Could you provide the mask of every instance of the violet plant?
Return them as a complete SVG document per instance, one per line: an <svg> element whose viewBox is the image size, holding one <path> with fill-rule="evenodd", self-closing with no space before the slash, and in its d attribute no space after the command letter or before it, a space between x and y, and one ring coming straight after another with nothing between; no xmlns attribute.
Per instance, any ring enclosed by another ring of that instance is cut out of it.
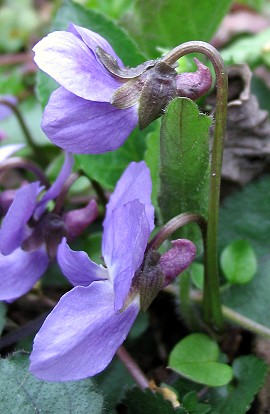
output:
<svg viewBox="0 0 270 414"><path fill-rule="evenodd" d="M219 7L210 0L195 7L182 1L170 1L165 8L155 2L138 2L129 10L126 2L114 0L108 7L97 1L104 14L120 17L117 25L97 11L70 1L65 2L57 12L51 32L33 45L33 59L38 69L36 90L43 109L40 131L14 95L0 91L0 119L3 123L3 133L0 137L0 306L0 331L5 324L6 330L0 341L3 357L0 361L0 377L8 372L8 388L16 387L16 406L48 412L100 413L120 411L122 406L132 414L151 412L174 413L253 413L249 407L264 381L267 367L256 355L241 356L241 341L245 334L270 338L270 327L263 312L248 312L243 298L246 293L252 311L260 276L265 279L256 255L259 249L253 237L257 232L253 220L243 227L236 225L232 214L225 224L220 207L222 164L228 111L234 105L242 108L249 100L247 91L228 105L228 70L219 52L208 43L228 9L230 0L221 0ZM33 333L26 346L27 354L20 352L7 357L11 346ZM27 321L24 326L14 329L11 323L18 307ZM4 411L9 412L14 403L9 390L2 390ZM4 125L11 114L22 131L16 135ZM36 318L30 321L23 304ZM184 5L191 11L182 19ZM233 224L240 231L236 238ZM217 233L221 213L221 232ZM136 24L130 24L130 13ZM266 248L261 257L268 257Z"/></svg>

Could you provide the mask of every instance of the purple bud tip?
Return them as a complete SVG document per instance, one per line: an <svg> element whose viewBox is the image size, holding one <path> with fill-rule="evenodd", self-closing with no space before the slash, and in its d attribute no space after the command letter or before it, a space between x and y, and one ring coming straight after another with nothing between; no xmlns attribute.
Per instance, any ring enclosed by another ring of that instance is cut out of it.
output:
<svg viewBox="0 0 270 414"><path fill-rule="evenodd" d="M79 236L98 216L98 207L96 202L93 198L86 207L79 209L73 210L65 214L63 218L67 232L67 238L70 240L75 238Z"/></svg>
<svg viewBox="0 0 270 414"><path fill-rule="evenodd" d="M169 284L182 272L192 263L195 258L196 252L196 248L194 244L190 241L185 239L178 239L173 241L172 240L173 247L163 254L161 256L159 263L165 276L165 280L163 288Z"/></svg>
<svg viewBox="0 0 270 414"><path fill-rule="evenodd" d="M177 95L183 97L187 97L194 100L205 94L210 88L212 84L212 76L210 71L208 67L201 63L198 59L194 58L197 67L197 71L179 74L176 77Z"/></svg>

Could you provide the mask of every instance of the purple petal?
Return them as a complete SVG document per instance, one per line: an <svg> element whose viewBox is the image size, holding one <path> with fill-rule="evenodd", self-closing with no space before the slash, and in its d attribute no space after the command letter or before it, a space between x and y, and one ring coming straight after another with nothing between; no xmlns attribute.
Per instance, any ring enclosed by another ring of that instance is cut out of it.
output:
<svg viewBox="0 0 270 414"><path fill-rule="evenodd" d="M124 66L121 60L114 51L110 44L108 43L106 39L105 39L97 33L85 28L78 26L75 25L71 23L68 30L73 33L78 37L80 37L85 44L92 50L96 57L98 62L99 62L99 60L96 54L96 47L100 47L109 54L116 59L120 67ZM100 62L101 66L104 66L101 64Z"/></svg>
<svg viewBox="0 0 270 414"><path fill-rule="evenodd" d="M103 267L98 265L90 260L87 254L83 251L75 251L71 250L67 244L65 239L63 239L58 249L57 257L58 263L63 273L71 283L75 286L89 286L93 281L104 280L108 279L108 271Z"/></svg>
<svg viewBox="0 0 270 414"><path fill-rule="evenodd" d="M42 275L45 271L48 265L48 258L45 249L40 249L30 253L24 251L19 248L7 256L6 256L0 254L0 272L1 276L0 281L0 300L12 301L28 292Z"/></svg>
<svg viewBox="0 0 270 414"><path fill-rule="evenodd" d="M134 301L124 312L118 313L114 312L113 301L114 295L110 282L95 282L88 287L76 287L62 297L54 309L45 321L34 342L33 351L30 357L31 362L30 371L40 379L52 381L62 381L77 380L92 376L100 372L109 364L117 349L125 339L139 311L139 305Z"/></svg>
<svg viewBox="0 0 270 414"><path fill-rule="evenodd" d="M45 133L53 143L66 150L75 153L89 153L96 154L114 150L121 146L135 127L138 121L138 116L136 107L132 107L122 110L116 108L108 103L98 103L82 99L70 93L63 88L59 88L52 94L44 113L42 127Z"/></svg>
<svg viewBox="0 0 270 414"><path fill-rule="evenodd" d="M18 151L24 147L26 145L22 144L9 144L11 145L6 145L0 148L0 164L4 161L10 156L14 153Z"/></svg>
<svg viewBox="0 0 270 414"><path fill-rule="evenodd" d="M142 263L149 236L151 232L145 210L144 205L137 200L134 200L114 210L111 214L111 218L107 225L104 229L102 245L102 252L108 269L109 275L114 287L115 295L115 309L118 310L123 307L131 286L132 280L136 271Z"/></svg>
<svg viewBox="0 0 270 414"><path fill-rule="evenodd" d="M4 104L0 102L0 120L2 120L4 119L13 113L12 109L7 105ZM16 105L17 103L17 99L15 96L11 95L0 95L0 100L6 101L12 105Z"/></svg>
<svg viewBox="0 0 270 414"><path fill-rule="evenodd" d="M164 287L170 283L182 272L192 263L195 258L196 252L196 247L191 241L184 239L180 239L170 242L173 244L173 248L169 249L166 253L162 254L159 263L165 276L165 282Z"/></svg>
<svg viewBox="0 0 270 414"><path fill-rule="evenodd" d="M65 152L65 161L61 170L56 180L53 184L38 203L35 212L35 218L38 220L43 213L46 207L48 202L54 199L58 196L62 189L65 182L71 173L74 161L73 155L71 153Z"/></svg>
<svg viewBox="0 0 270 414"><path fill-rule="evenodd" d="M130 201L137 200L144 204L151 231L154 229L154 207L152 206L151 199L152 184L151 179L150 172L144 161L142 161L137 163L131 162L119 180L113 193L110 198L108 205L107 203L106 217L104 221L104 226L106 226L111 216L111 214L114 209L123 205Z"/></svg>
<svg viewBox="0 0 270 414"><path fill-rule="evenodd" d="M67 230L67 236L68 240L74 239L80 235L98 216L98 206L95 200L93 198L85 207L67 212L63 217L64 223Z"/></svg>
<svg viewBox="0 0 270 414"><path fill-rule="evenodd" d="M36 206L36 199L38 195L42 189L37 181L22 188L17 191L13 202L3 220L2 225L0 232L0 250L2 254L7 255L20 246L26 236L26 224L31 217L33 213Z"/></svg>
<svg viewBox="0 0 270 414"><path fill-rule="evenodd" d="M122 84L114 78L96 58L94 53L86 44L86 43L72 33L63 31L55 31L44 38L32 49L35 53L35 61L41 70L45 72L58 82L62 86L69 91L82 98L100 102L110 102L110 99L115 90Z"/></svg>

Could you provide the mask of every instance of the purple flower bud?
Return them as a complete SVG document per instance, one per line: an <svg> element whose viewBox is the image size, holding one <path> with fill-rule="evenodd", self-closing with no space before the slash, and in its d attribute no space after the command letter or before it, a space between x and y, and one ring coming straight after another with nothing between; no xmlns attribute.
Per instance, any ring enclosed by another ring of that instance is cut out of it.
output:
<svg viewBox="0 0 270 414"><path fill-rule="evenodd" d="M178 74L176 77L177 96L186 97L191 98L189 99L195 100L206 93L211 88L212 82L212 76L210 71L208 67L202 64L198 59L194 58L196 64L198 69L194 72Z"/></svg>
<svg viewBox="0 0 270 414"><path fill-rule="evenodd" d="M161 256L159 263L165 276L165 279L163 287L167 286L169 284L182 272L192 263L195 258L196 252L196 248L194 244L190 241L185 239L178 239L173 241L172 240L173 247L163 254Z"/></svg>
<svg viewBox="0 0 270 414"><path fill-rule="evenodd" d="M64 214L63 218L67 233L67 240L71 240L79 236L88 226L90 224L98 217L98 207L96 202L93 198L87 205L86 207L70 211Z"/></svg>

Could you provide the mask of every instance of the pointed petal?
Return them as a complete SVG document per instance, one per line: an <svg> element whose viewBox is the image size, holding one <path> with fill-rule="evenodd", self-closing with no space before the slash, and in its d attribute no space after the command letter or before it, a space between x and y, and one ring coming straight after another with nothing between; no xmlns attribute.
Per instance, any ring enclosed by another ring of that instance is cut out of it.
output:
<svg viewBox="0 0 270 414"><path fill-rule="evenodd" d="M107 40L97 33L85 28L75 25L71 23L69 26L69 31L70 31L80 37L85 44L92 50L96 57L99 63L99 60L96 54L96 47L100 47L113 57L115 59L116 59L120 67L124 66L121 60L116 54L111 46L107 41Z"/></svg>
<svg viewBox="0 0 270 414"><path fill-rule="evenodd" d="M113 306L113 291L110 282L94 282L90 287L76 287L62 297L54 309L45 321L35 339L31 359L30 371L40 379L52 381L60 381L77 380L92 376L103 370L110 362L117 349L125 339L139 311L138 305L134 302L123 312L115 313Z"/></svg>
<svg viewBox="0 0 270 414"><path fill-rule="evenodd" d="M48 258L45 249L40 249L30 253L26 252L19 248L7 256L6 256L0 254L0 300L12 301L28 292L42 275L45 271L48 265Z"/></svg>
<svg viewBox="0 0 270 414"><path fill-rule="evenodd" d="M0 165L6 159L14 153L18 151L26 145L22 144L9 144L11 145L6 145L0 148Z"/></svg>
<svg viewBox="0 0 270 414"><path fill-rule="evenodd" d="M111 218L104 230L102 248L104 259L107 266L111 282L113 283L115 294L115 307L117 311L122 308L129 292L134 275L142 263L150 232L149 225L144 206L138 200L134 200L114 210L111 214Z"/></svg>
<svg viewBox="0 0 270 414"><path fill-rule="evenodd" d="M36 206L36 199L38 195L42 189L38 182L34 182L20 189L16 193L15 198L6 215L3 220L2 225L0 232L0 250L2 254L7 255L20 246L26 235L26 230L25 228L26 224L32 215Z"/></svg>
<svg viewBox="0 0 270 414"><path fill-rule="evenodd" d="M48 202L54 199L58 196L62 189L65 182L71 173L74 161L73 155L71 153L65 152L65 160L62 168L57 178L53 184L38 203L35 212L35 218L38 219L40 218L44 211Z"/></svg>
<svg viewBox="0 0 270 414"><path fill-rule="evenodd" d="M110 219L112 211L116 208L136 199L145 205L145 209L151 231L154 229L154 207L152 206L151 199L152 184L151 179L150 172L144 161L143 161L137 163L131 162L119 180L113 193L110 198L109 202L107 205L106 217L104 221L104 228Z"/></svg>
<svg viewBox="0 0 270 414"><path fill-rule="evenodd" d="M196 247L190 240L182 239L179 239L172 241L173 247L163 254L161 256L159 263L165 276L165 282L163 287L167 286L170 283L182 272L192 263L195 258L196 252Z"/></svg>
<svg viewBox="0 0 270 414"><path fill-rule="evenodd" d="M98 103L82 99L70 93L63 88L59 88L52 94L44 113L42 127L45 133L53 143L66 150L75 153L87 153L96 154L114 150L121 146L135 127L138 119L136 108L132 107L124 110L120 110L108 103Z"/></svg>
<svg viewBox="0 0 270 414"><path fill-rule="evenodd" d="M79 38L70 32L60 31L55 31L44 38L32 49L35 53L35 61L41 70L48 74L67 90L82 98L100 102L109 102L113 92L122 84L111 75L97 59L95 55L91 49Z"/></svg>
<svg viewBox="0 0 270 414"><path fill-rule="evenodd" d="M63 273L71 283L75 286L89 286L93 281L104 280L108 279L108 271L103 267L98 265L90 260L87 254L83 251L75 251L71 250L66 242L66 239L63 239L58 249L57 257L58 263Z"/></svg>

